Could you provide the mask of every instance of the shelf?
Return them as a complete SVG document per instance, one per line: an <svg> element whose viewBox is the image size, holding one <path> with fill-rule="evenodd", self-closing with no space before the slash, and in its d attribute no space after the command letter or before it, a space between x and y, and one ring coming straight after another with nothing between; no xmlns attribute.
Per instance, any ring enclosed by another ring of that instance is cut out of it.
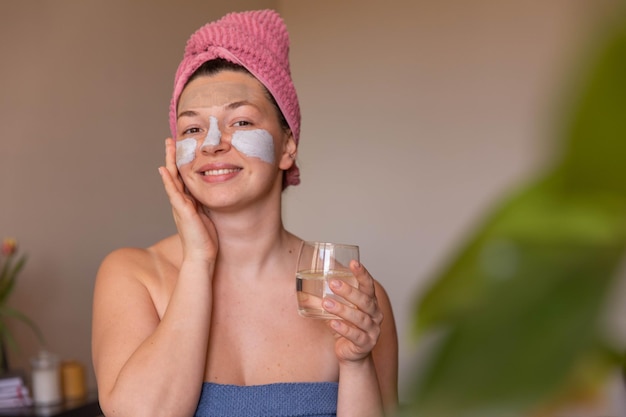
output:
<svg viewBox="0 0 626 417"><path fill-rule="evenodd" d="M96 417L103 416L97 398L97 394L93 393L81 400L77 400L67 401L61 404L52 406L38 406L0 409L0 417L21 417L25 416L44 417Z"/></svg>

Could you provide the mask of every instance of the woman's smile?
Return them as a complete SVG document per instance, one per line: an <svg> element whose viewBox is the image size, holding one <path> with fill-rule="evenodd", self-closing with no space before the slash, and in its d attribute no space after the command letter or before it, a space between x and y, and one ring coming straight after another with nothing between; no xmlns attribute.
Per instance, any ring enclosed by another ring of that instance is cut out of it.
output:
<svg viewBox="0 0 626 417"><path fill-rule="evenodd" d="M219 164L214 163L212 164L206 164L199 168L196 172L201 176L203 181L212 183L217 182L222 182L227 181L237 176L243 169L242 167L236 165L223 163Z"/></svg>

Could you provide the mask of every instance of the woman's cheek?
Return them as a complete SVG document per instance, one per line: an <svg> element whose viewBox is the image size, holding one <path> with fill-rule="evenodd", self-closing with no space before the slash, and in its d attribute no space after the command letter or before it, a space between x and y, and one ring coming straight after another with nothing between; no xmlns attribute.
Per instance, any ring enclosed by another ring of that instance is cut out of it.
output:
<svg viewBox="0 0 626 417"><path fill-rule="evenodd" d="M271 134L267 131L263 129L257 129L255 130L245 130L237 131L233 134L231 143L239 152L249 157L257 158L270 164L274 163L275 159L274 140Z"/></svg>
<svg viewBox="0 0 626 417"><path fill-rule="evenodd" d="M196 139L190 138L189 138L176 142L176 164L178 168L193 161L195 159L197 142Z"/></svg>

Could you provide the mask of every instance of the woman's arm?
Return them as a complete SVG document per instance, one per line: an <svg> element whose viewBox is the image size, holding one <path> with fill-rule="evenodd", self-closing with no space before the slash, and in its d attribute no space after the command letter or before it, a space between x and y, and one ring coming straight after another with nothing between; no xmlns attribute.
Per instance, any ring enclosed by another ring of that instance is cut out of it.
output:
<svg viewBox="0 0 626 417"><path fill-rule="evenodd" d="M198 400L204 374L211 306L211 265L201 262L184 264L164 315L160 320L151 295L144 283L142 275L155 271L147 265L151 262L149 254L139 250L123 249L110 254L104 261L98 273L94 295L92 339L94 368L97 378L100 404L106 416L189 416L193 414Z"/></svg>
<svg viewBox="0 0 626 417"><path fill-rule="evenodd" d="M191 416L195 410L203 381L211 319L212 297L212 280L218 244L215 228L194 199L186 193L175 164L175 144L169 138L166 142L166 166L159 169L170 202L182 245L182 263L173 283L157 265L159 256L153 251L125 249L114 252L105 259L98 273L94 295L92 349L101 406L107 417L118 416L138 417L143 416ZM155 297L165 297L162 315L157 311ZM169 273L176 274L177 265Z"/></svg>
<svg viewBox="0 0 626 417"><path fill-rule="evenodd" d="M388 417L395 415L398 404L398 341L396 325L391 304L387 294L383 287L375 281L376 287L376 293L379 306L383 313L384 318L381 324L381 333L377 345L372 352L381 391L385 413Z"/></svg>
<svg viewBox="0 0 626 417"><path fill-rule="evenodd" d="M384 289L376 282L362 265L353 261L351 268L359 284L358 289L340 281L331 281L331 287L335 293L358 307L354 308L326 299L324 303L325 309L343 318L345 320L330 320L329 324L338 336L335 346L335 351L340 365L338 410L337 417L364 416L374 416L393 415L398 403L397 387L398 371L398 346L396 329L390 302Z"/></svg>

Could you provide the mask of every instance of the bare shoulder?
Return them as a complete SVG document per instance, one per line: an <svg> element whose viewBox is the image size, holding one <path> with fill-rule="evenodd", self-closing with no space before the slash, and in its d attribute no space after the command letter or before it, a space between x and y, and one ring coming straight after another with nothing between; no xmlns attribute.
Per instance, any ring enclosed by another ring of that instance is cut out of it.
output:
<svg viewBox="0 0 626 417"><path fill-rule="evenodd" d="M131 274L140 270L150 268L152 261L152 256L149 250L145 248L124 247L115 250L108 254L101 263L98 275L98 279L107 278L110 276L118 276L117 272L124 272L124 275Z"/></svg>
<svg viewBox="0 0 626 417"><path fill-rule="evenodd" d="M174 235L164 239L147 248L137 248L127 247L114 250L105 257L101 264L96 278L95 301L103 300L108 307L103 308L110 308L111 297L117 300L126 297L131 297L135 300L133 304L142 299L146 300L147 306L151 305L161 316L169 300L169 296L174 285L180 263L180 242L178 236Z"/></svg>
<svg viewBox="0 0 626 417"><path fill-rule="evenodd" d="M175 266L178 253L176 244L178 239L177 236L170 236L147 248L142 248L126 247L114 250L105 257L100 266L97 280L109 280L129 278L137 279L147 284L146 280L162 275L164 269Z"/></svg>

